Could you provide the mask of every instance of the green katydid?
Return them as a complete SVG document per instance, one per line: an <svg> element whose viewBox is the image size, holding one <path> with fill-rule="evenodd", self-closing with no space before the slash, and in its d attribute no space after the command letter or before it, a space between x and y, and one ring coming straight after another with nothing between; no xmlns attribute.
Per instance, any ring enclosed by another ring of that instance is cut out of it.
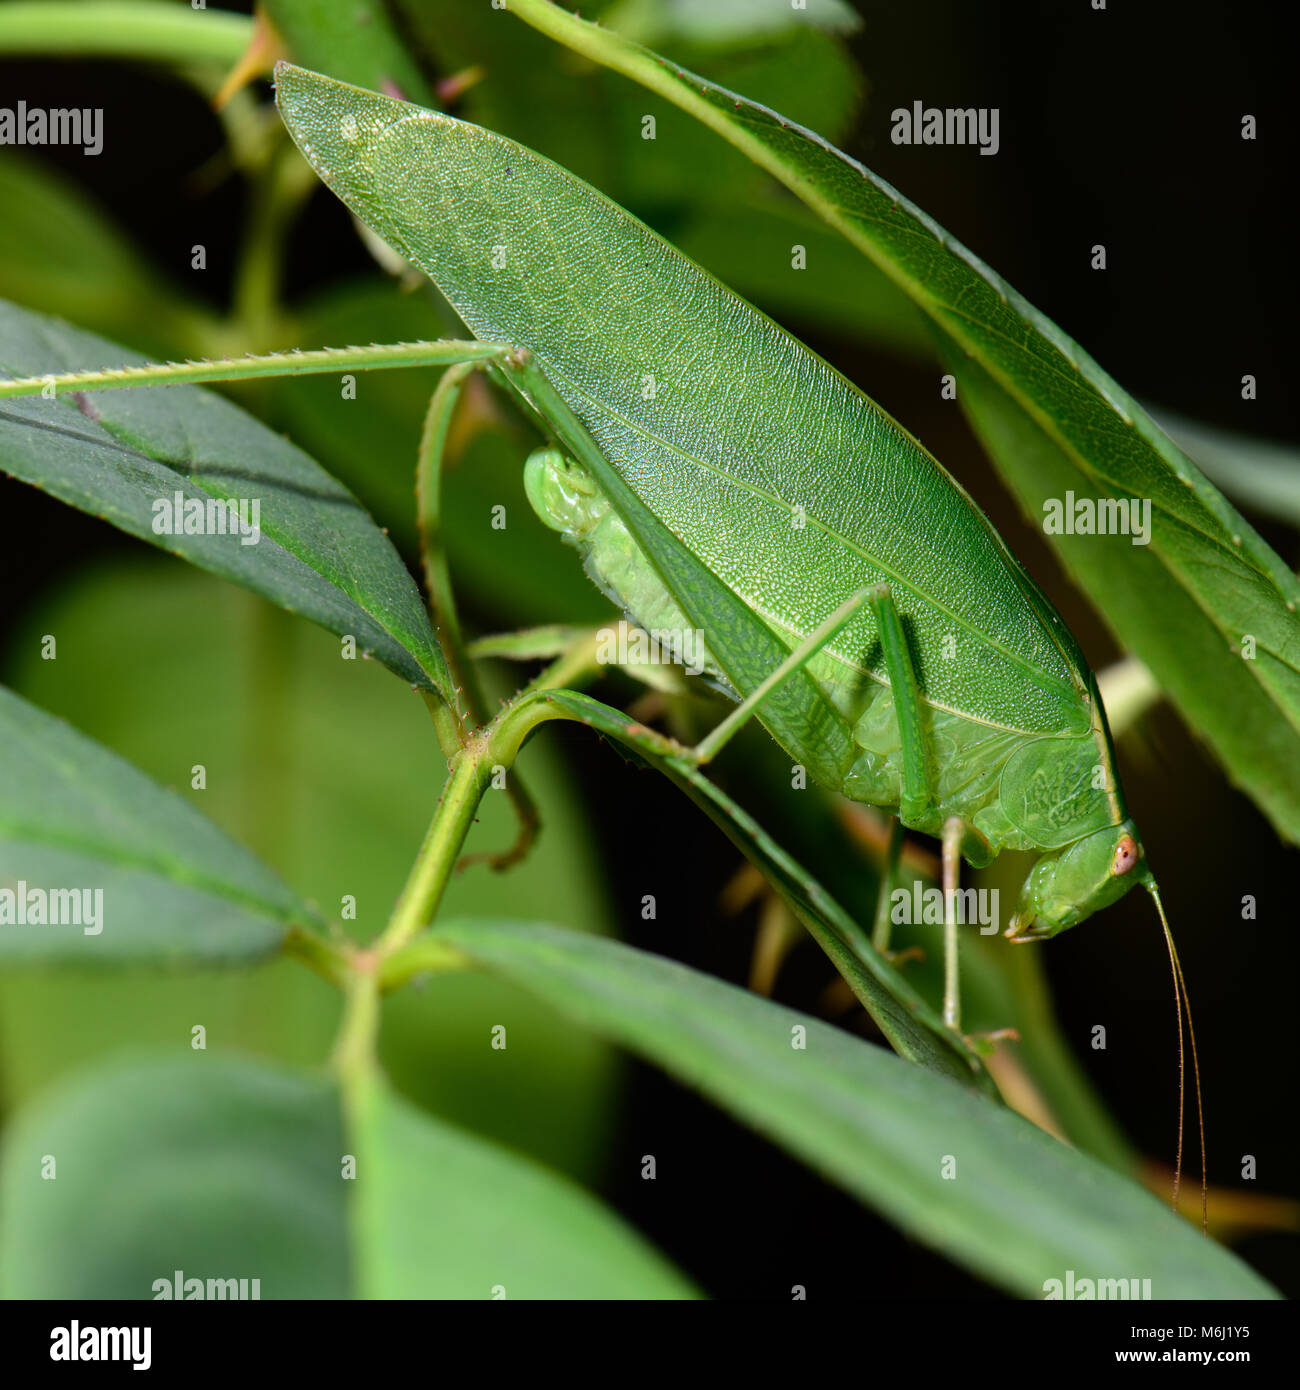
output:
<svg viewBox="0 0 1300 1390"><path fill-rule="evenodd" d="M752 713L822 785L895 814L905 827L942 837L946 911L945 1021L959 1028L954 900L959 859L984 866L1006 848L1038 853L1006 935L1017 943L1054 936L1142 884L1156 903L1170 952L1180 1024L1186 991L1159 893L1124 801L1096 679L1063 622L966 493L911 436L839 373L626 212L544 157L487 130L281 63L276 96L288 130L323 180L372 231L430 277L480 341L511 346L488 365L557 444L526 462L526 492L541 517L580 549L590 575L641 627L705 633L701 666L741 704L698 751L702 762Z"/></svg>

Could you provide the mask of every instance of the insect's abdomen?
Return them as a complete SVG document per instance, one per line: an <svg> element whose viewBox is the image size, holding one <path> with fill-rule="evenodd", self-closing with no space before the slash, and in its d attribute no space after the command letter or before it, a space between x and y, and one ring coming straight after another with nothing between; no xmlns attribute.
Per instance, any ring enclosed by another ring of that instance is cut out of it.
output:
<svg viewBox="0 0 1300 1390"><path fill-rule="evenodd" d="M688 637L688 619L664 588L662 582L606 496L584 470L555 449L539 449L527 458L524 475L525 491L538 517L579 550L588 576L637 626L656 634L681 663L707 675L724 688L730 690L701 633Z"/></svg>

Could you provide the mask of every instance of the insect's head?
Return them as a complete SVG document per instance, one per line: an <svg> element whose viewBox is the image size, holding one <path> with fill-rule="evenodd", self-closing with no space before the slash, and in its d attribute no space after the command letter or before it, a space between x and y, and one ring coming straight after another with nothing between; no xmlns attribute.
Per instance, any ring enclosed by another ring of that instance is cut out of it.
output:
<svg viewBox="0 0 1300 1390"><path fill-rule="evenodd" d="M524 488L530 504L541 520L553 529L569 534L581 534L590 522L591 502L597 490L586 471L555 448L536 449L527 459L524 469Z"/></svg>
<svg viewBox="0 0 1300 1390"><path fill-rule="evenodd" d="M1138 883L1145 883L1149 876L1134 823L1127 820L1080 838L1054 856L1040 859L1027 877L1020 902L1005 935L1015 942L1045 939L1075 925L1120 898Z"/></svg>

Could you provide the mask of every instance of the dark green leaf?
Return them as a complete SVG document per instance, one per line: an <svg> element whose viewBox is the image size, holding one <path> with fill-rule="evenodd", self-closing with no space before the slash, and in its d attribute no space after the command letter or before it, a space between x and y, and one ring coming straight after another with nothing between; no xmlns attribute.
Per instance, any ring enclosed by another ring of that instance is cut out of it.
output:
<svg viewBox="0 0 1300 1390"><path fill-rule="evenodd" d="M1276 1292L1239 1260L1133 1183L1093 1159L1064 1146L1015 1114L957 1084L810 1018L676 964L630 948L535 923L466 920L441 926L435 935L486 966L524 984L583 1022L663 1067L763 1132L924 1241L1014 1293L1042 1298L1049 1280L1068 1277L1150 1279L1153 1299L1272 1298Z"/></svg>
<svg viewBox="0 0 1300 1390"><path fill-rule="evenodd" d="M337 633L354 637L359 651L372 654L413 685L440 692L454 706L449 675L415 584L392 546L351 494L296 448L214 392L182 386L15 399L0 407L0 468L128 532L237 582ZM0 369L12 377L142 363L143 359L97 337L10 305L0 305ZM198 508L224 500L259 508L261 535L253 544L245 534L156 534L153 525L177 521L159 510L179 493Z"/></svg>

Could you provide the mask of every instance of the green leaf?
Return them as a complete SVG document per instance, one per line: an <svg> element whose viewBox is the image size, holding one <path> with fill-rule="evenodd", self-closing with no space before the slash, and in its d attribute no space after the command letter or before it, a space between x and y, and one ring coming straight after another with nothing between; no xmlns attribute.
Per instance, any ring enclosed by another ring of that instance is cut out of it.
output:
<svg viewBox="0 0 1300 1390"><path fill-rule="evenodd" d="M1249 508L1300 527L1300 455L1294 446L1214 427L1164 409L1152 409L1155 418L1217 486Z"/></svg>
<svg viewBox="0 0 1300 1390"><path fill-rule="evenodd" d="M765 833L761 826L690 762L665 753L662 741L627 716L583 694L559 690L541 697L634 752L638 760L662 772L680 787L755 865L818 942L899 1054L970 1085L980 1085L997 1094L978 1059L964 1046L894 967L874 950L869 937L817 881Z"/></svg>
<svg viewBox="0 0 1300 1390"><path fill-rule="evenodd" d="M346 7L333 0L263 0L262 7L295 62L372 89L397 90L406 98L429 105L434 93L413 51L408 52L391 18L390 7L379 0L350 0Z"/></svg>
<svg viewBox="0 0 1300 1390"><path fill-rule="evenodd" d="M696 0L617 0L600 18L622 33L634 31L642 42L656 42L662 39L685 39L700 43L729 43L762 35L777 34L802 24L836 33L852 33L861 28L861 20L846 0L808 0L798 9L787 0L711 0L705 5Z"/></svg>
<svg viewBox="0 0 1300 1390"><path fill-rule="evenodd" d="M647 1243L593 1197L534 1162L427 1116L393 1094L380 1078L364 1080L351 1119L359 1182L353 1221L356 1234L355 1275L359 1297L395 1299L653 1299L693 1297L696 1291Z"/></svg>
<svg viewBox="0 0 1300 1390"><path fill-rule="evenodd" d="M1206 1240L1155 1198L1094 1159L1067 1148L1018 1116L961 1086L810 1018L676 964L624 946L533 923L470 920L443 925L433 934L477 962L532 988L576 1018L671 1072L797 1155L920 1239L1014 1293L1042 1298L1046 1281L1065 1277L1150 1278L1153 1298L1271 1298L1276 1292L1230 1252Z"/></svg>
<svg viewBox="0 0 1300 1390"><path fill-rule="evenodd" d="M1040 519L1043 498L1147 498L1153 507L1151 544L1133 547L1127 537L1052 537L1122 643L1141 657L1228 770L1290 840L1300 839L1300 584L1282 561L1137 404L1063 332L894 188L811 131L544 0L515 0L511 12L563 44L634 79L697 117L786 185L841 232L910 296L936 327L964 408L1023 505ZM1237 652L1244 633L1257 639L1256 658L1244 662Z"/></svg>
<svg viewBox="0 0 1300 1390"><path fill-rule="evenodd" d="M145 961L178 964L215 964L257 959L278 950L289 923L315 920L313 914L266 868L203 816L112 753L0 687L0 957L9 962L63 960L83 965ZM58 907L61 918L76 916L68 925L32 924L36 903L46 918ZM61 890L70 894L57 905L50 895Z"/></svg>
<svg viewBox="0 0 1300 1390"><path fill-rule="evenodd" d="M355 916L333 928L363 943L381 932L417 851L446 769L423 709L375 663L340 660L337 640L236 586L142 548L129 562L93 562L28 613L5 656L8 684L118 752L162 784L179 783L179 795L276 869L298 894L338 919L349 897ZM424 1108L590 1182L599 1176L614 1115L617 1074L613 1050L505 980L467 971L447 983L436 1011L418 989L401 990L386 1002L380 1059L398 1091ZM116 1048L171 1046L202 1021L210 1043L294 1065L314 1065L327 1054L338 1024L339 994L296 961L280 959L252 971L0 971L0 1098L17 1105ZM588 814L556 749L537 740L524 750L517 767L535 793L544 830L526 861L503 875L480 863L455 876L447 892L448 909L462 915L519 916L544 901L572 927L603 932L615 918ZM501 850L517 829L506 796L492 792L480 807L469 850ZM496 1053L484 1045L483 1021L509 1012L518 1046ZM205 790L191 790L188 771L197 760L208 769ZM58 634L58 660L41 659L41 637Z"/></svg>
<svg viewBox="0 0 1300 1390"><path fill-rule="evenodd" d="M358 647L419 688L436 690L454 707L450 678L417 589L396 551L351 494L298 449L216 394L194 387L164 387L13 399L0 408L0 468L140 538L237 582L340 635L353 636ZM60 322L0 303L0 369L12 377L142 363L144 358ZM238 534L157 534L158 507L179 494L199 507L221 498L259 506L261 534L254 544Z"/></svg>
<svg viewBox="0 0 1300 1390"><path fill-rule="evenodd" d="M93 1069L19 1116L5 1137L0 1173L0 1295L6 1299L154 1299L156 1280L172 1283L176 1271L198 1279L259 1279L261 1298L340 1299L349 1294L349 1257L342 1159L346 1150L335 1087L327 1081L189 1050L178 1060L137 1062Z"/></svg>
<svg viewBox="0 0 1300 1390"><path fill-rule="evenodd" d="M179 1059L136 1060L91 1069L20 1115L6 1135L0 1167L0 1297L152 1299L181 1272L182 1279L258 1279L261 1299L490 1298L500 1285L508 1298L677 1298L694 1296L694 1289L648 1244L587 1192L532 1161L422 1114L374 1077L344 1099L332 1079L186 1049Z"/></svg>

